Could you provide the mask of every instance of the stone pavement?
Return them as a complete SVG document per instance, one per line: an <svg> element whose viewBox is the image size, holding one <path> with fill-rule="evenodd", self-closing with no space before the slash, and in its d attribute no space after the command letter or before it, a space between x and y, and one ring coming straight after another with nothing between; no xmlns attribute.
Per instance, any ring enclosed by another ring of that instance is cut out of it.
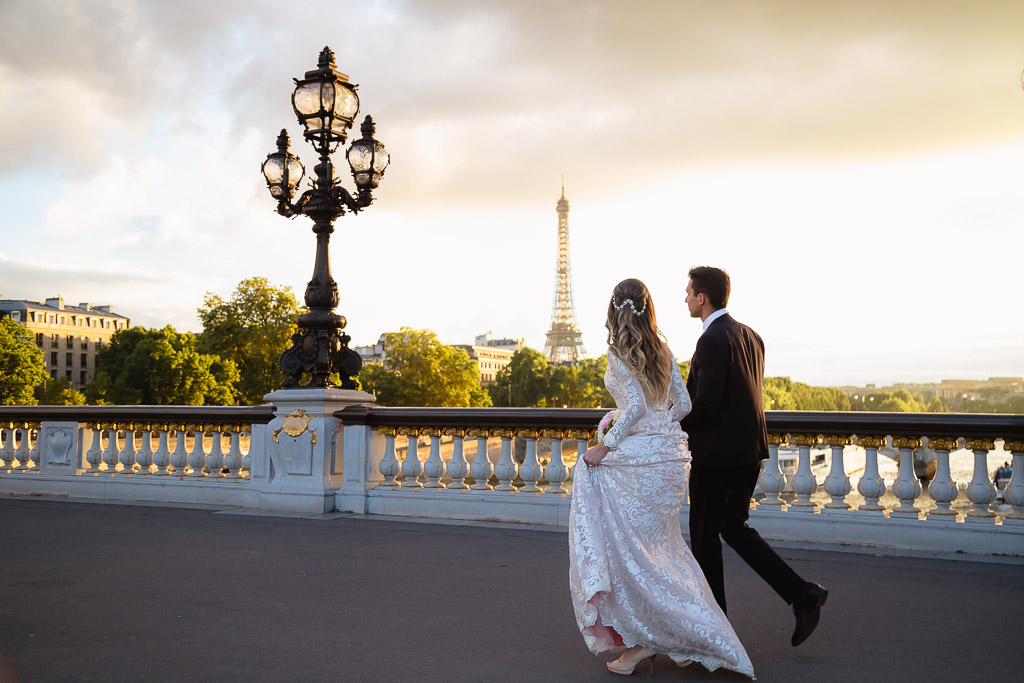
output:
<svg viewBox="0 0 1024 683"><path fill-rule="evenodd" d="M0 681L495 681L620 681L602 667L607 655L591 656L577 630L567 590L567 552L565 531L430 524L337 516L313 519L226 514L218 511L9 498L0 500ZM942 559L912 558L790 548L780 551L804 577L825 584L831 591L818 631L800 648L791 648L792 612L728 549L726 558L731 618L755 665L759 681L813 682L836 681L1011 681L1024 676L1024 565ZM679 670L662 656L656 662L657 681L743 681L740 675L693 666Z"/></svg>

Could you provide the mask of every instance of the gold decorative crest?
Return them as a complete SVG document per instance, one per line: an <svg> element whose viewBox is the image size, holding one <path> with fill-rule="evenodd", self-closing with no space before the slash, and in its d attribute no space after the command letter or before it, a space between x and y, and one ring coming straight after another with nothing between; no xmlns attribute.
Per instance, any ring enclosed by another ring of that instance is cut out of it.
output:
<svg viewBox="0 0 1024 683"><path fill-rule="evenodd" d="M282 426L272 432L273 437L275 442L279 443L279 434L282 430L289 436L295 438L307 431L309 424L313 418L313 416L306 414L303 409L296 409L286 417L282 419ZM317 435L315 431L311 430L312 440L312 444L317 444Z"/></svg>

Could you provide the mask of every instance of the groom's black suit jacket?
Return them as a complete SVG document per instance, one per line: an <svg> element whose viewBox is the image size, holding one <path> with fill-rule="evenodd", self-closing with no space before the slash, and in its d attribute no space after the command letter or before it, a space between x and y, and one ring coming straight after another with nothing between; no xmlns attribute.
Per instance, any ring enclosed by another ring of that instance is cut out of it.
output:
<svg viewBox="0 0 1024 683"><path fill-rule="evenodd" d="M680 423L688 434L693 468L714 469L752 465L768 457L767 435L763 404L764 343L756 332L726 314L711 323L698 341L691 362L686 385L692 401L692 410Z"/></svg>

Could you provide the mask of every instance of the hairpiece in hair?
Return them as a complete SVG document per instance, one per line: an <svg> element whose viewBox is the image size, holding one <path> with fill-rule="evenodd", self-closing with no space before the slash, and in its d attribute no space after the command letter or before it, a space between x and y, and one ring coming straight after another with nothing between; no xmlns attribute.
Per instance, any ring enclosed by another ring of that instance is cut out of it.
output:
<svg viewBox="0 0 1024 683"><path fill-rule="evenodd" d="M624 299L621 304L617 304L613 297L612 304L616 310L620 310L628 304L631 309L633 314L639 316L645 312L646 308L646 299L643 303L642 308L638 311L635 307L632 299Z"/></svg>

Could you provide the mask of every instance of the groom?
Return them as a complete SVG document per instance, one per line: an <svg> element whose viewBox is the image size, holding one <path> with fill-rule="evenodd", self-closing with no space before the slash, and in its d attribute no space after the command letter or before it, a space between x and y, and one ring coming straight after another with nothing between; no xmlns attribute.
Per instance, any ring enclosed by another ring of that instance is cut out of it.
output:
<svg viewBox="0 0 1024 683"><path fill-rule="evenodd" d="M693 355L686 384L692 400L692 410L680 423L688 435L692 458L689 488L690 500L689 525L692 550L721 608L726 612L721 537L793 608L797 624L790 643L795 647L804 641L817 625L821 608L829 594L823 586L801 579L754 529L747 525L750 498L760 473L760 461L768 457L766 426L763 405L764 342L752 329L735 321L725 308L730 294L730 278L724 270L700 265L690 269L685 301L692 317L702 319L704 328Z"/></svg>

